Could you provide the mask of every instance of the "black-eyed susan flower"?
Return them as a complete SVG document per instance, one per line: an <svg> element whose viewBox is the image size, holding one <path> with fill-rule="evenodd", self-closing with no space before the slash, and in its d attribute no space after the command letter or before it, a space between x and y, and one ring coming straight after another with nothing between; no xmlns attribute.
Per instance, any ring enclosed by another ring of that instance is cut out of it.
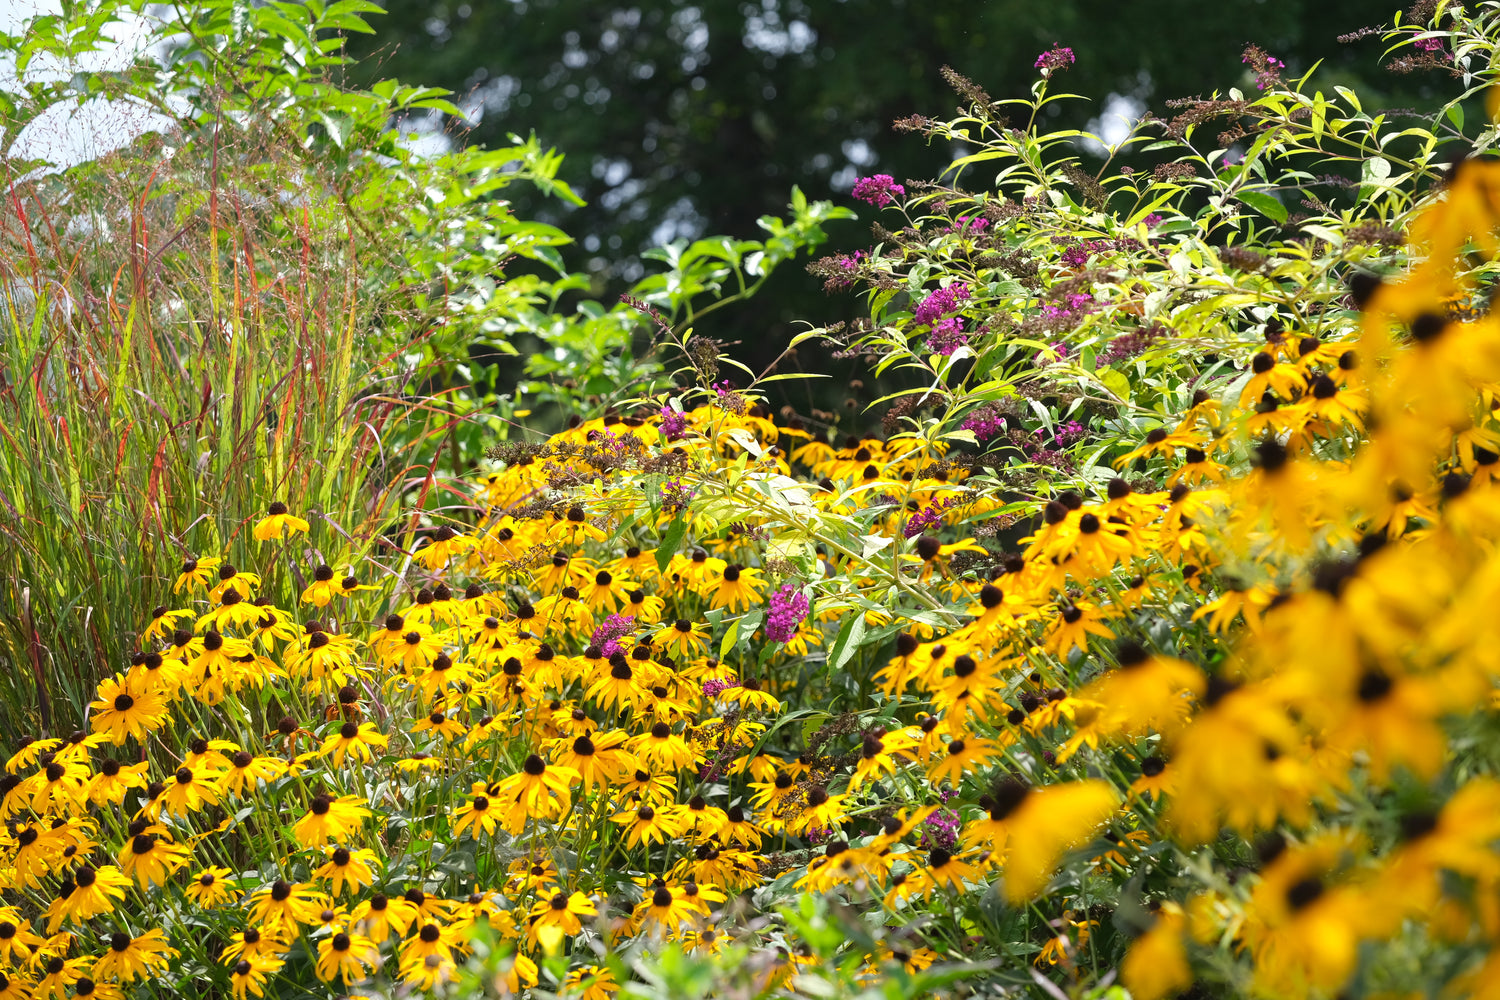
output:
<svg viewBox="0 0 1500 1000"><path fill-rule="evenodd" d="M413 558L431 572L436 573L441 569L454 557L473 549L478 542L474 537L457 532L454 528L448 525L443 525L431 536L427 544L417 549Z"/></svg>
<svg viewBox="0 0 1500 1000"><path fill-rule="evenodd" d="M635 582L629 578L618 576L606 569L598 569L593 578L579 589L579 598L586 606L594 617L606 616L615 613L628 599L628 594L636 588Z"/></svg>
<svg viewBox="0 0 1500 1000"><path fill-rule="evenodd" d="M572 803L571 787L581 779L579 773L571 768L556 764L548 765L539 755L533 754L526 757L521 771L502 780L496 794L508 803L512 803L521 815L542 818L552 818L567 810ZM514 812L507 816L507 829L514 834L521 831L514 827Z"/></svg>
<svg viewBox="0 0 1500 1000"><path fill-rule="evenodd" d="M381 589L375 586L362 583L354 573L352 567L347 567L348 571L338 581L336 594L347 598L364 591L376 591Z"/></svg>
<svg viewBox="0 0 1500 1000"><path fill-rule="evenodd" d="M658 722L645 734L632 738L628 747L649 767L665 771L679 771L691 764L696 755L681 736L673 732L671 726L664 722Z"/></svg>
<svg viewBox="0 0 1500 1000"><path fill-rule="evenodd" d="M141 655L139 663L133 662L126 676L128 685L156 695L168 701L174 701L181 687L185 666L180 660L164 658L160 652L149 652Z"/></svg>
<svg viewBox="0 0 1500 1000"><path fill-rule="evenodd" d="M745 678L737 685L724 689L722 696L726 701L739 705L745 708L773 714L781 710L781 701L764 689L760 680L756 678Z"/></svg>
<svg viewBox="0 0 1500 1000"><path fill-rule="evenodd" d="M626 602L620 614L628 615L642 625L652 625L660 623L665 606L665 602L661 597L647 593L644 589L638 588L626 592Z"/></svg>
<svg viewBox="0 0 1500 1000"><path fill-rule="evenodd" d="M304 604L309 604L319 608L327 606L340 592L340 585L335 579L335 570L325 563L314 568L313 581L301 592L300 601Z"/></svg>
<svg viewBox="0 0 1500 1000"><path fill-rule="evenodd" d="M803 808L787 825L788 831L797 835L813 829L826 830L835 830L844 824L846 817L845 801L849 798L849 794L831 794L824 785L813 785L806 789Z"/></svg>
<svg viewBox="0 0 1500 1000"><path fill-rule="evenodd" d="M558 891L532 904L527 933L529 942L538 943L549 930L558 935L574 936L582 932L581 918L598 914L597 906L586 896L579 892Z"/></svg>
<svg viewBox="0 0 1500 1000"><path fill-rule="evenodd" d="M144 650L154 641L166 639L177 626L176 623L184 619L193 619L196 613L189 609L172 609L164 605L154 609L150 621L142 631L139 638L140 647Z"/></svg>
<svg viewBox="0 0 1500 1000"><path fill-rule="evenodd" d="M374 878L372 867L376 862L375 853L369 849L351 849L344 847L327 848L325 863L312 872L313 877L329 884L329 894L336 898L347 889L352 894L373 884Z"/></svg>
<svg viewBox="0 0 1500 1000"><path fill-rule="evenodd" d="M1118 806L1119 796L1107 782L1096 780L1063 783L1035 789L1016 779L1006 779L987 798L988 818L969 827L965 836L971 841L995 845L994 860L1003 859L1006 896L1015 903L1033 898L1044 887L1066 851L1087 842Z"/></svg>
<svg viewBox="0 0 1500 1000"><path fill-rule="evenodd" d="M172 958L179 953L168 946L164 933L160 928L153 928L133 937L126 932L116 932L110 936L108 949L93 967L92 974L96 979L121 981L126 983L164 971Z"/></svg>
<svg viewBox="0 0 1500 1000"><path fill-rule="evenodd" d="M225 563L217 567L217 582L208 595L209 600L221 603L235 603L234 598L226 602L224 598L232 589L238 596L238 602L251 603L249 600L262 585L262 578L256 573L243 571L231 564Z"/></svg>
<svg viewBox="0 0 1500 1000"><path fill-rule="evenodd" d="M1167 735L1175 734L1186 721L1192 702L1206 691L1206 679L1200 670L1181 660L1159 654L1150 654L1134 642L1121 643L1116 655L1121 669L1107 672L1083 688L1077 698L1101 705L1096 725L1105 736L1136 736L1151 730Z"/></svg>
<svg viewBox="0 0 1500 1000"><path fill-rule="evenodd" d="M66 815L86 800L90 774L86 763L67 760L54 755L49 761L21 783L17 788L22 794L30 798L30 808L40 816L55 811Z"/></svg>
<svg viewBox="0 0 1500 1000"><path fill-rule="evenodd" d="M32 737L24 737L17 741L15 752L7 759L5 767L7 773L15 774L34 768L42 754L56 750L63 741L54 738L46 739L39 739Z"/></svg>
<svg viewBox="0 0 1500 1000"><path fill-rule="evenodd" d="M162 727L166 721L166 703L160 695L142 686L131 685L123 676L117 675L100 683L98 691L98 699L90 704L92 726L95 733L106 734L115 744L120 745L132 738L143 743L150 733Z"/></svg>
<svg viewBox="0 0 1500 1000"><path fill-rule="evenodd" d="M186 590L194 590L200 588L207 588L210 580L214 579L221 560L216 557L199 557L186 559L172 587L173 594L178 594Z"/></svg>
<svg viewBox="0 0 1500 1000"><path fill-rule="evenodd" d="M446 767L442 759L424 752L418 751L396 761L395 765L398 771L405 774L419 774L437 772Z"/></svg>
<svg viewBox="0 0 1500 1000"><path fill-rule="evenodd" d="M125 876L134 877L142 889L146 890L155 885L166 885L173 873L187 863L188 851L186 847L172 842L162 827L154 827L151 832L141 832L131 837L118 856L119 869Z"/></svg>
<svg viewBox="0 0 1500 1000"><path fill-rule="evenodd" d="M166 782L167 786L161 798L161 810L169 815L186 817L220 801L223 794L220 775L206 767L191 768L185 765L178 768Z"/></svg>
<svg viewBox="0 0 1500 1000"><path fill-rule="evenodd" d="M993 741L960 732L947 745L943 755L928 766L928 779L935 785L946 782L955 788L959 785L964 775L974 772L997 754L998 748Z"/></svg>
<svg viewBox="0 0 1500 1000"><path fill-rule="evenodd" d="M653 635L654 641L663 652L687 659L697 656L707 648L708 625L704 622L695 622L679 618L660 627Z"/></svg>
<svg viewBox="0 0 1500 1000"><path fill-rule="evenodd" d="M610 1000L620 990L610 969L596 965L586 965L572 970L564 977L563 990L564 994L582 1000Z"/></svg>
<svg viewBox="0 0 1500 1000"><path fill-rule="evenodd" d="M69 921L81 927L95 917L113 912L117 904L124 899L130 880L119 868L111 865L98 866L82 865L64 880L55 898L42 915L47 921L47 934L56 934L63 921Z"/></svg>
<svg viewBox="0 0 1500 1000"><path fill-rule="evenodd" d="M466 731L464 724L452 713L441 710L435 710L413 724L410 730L413 734L428 732L436 733L446 742L451 743L463 737ZM441 766L440 761L431 766Z"/></svg>
<svg viewBox="0 0 1500 1000"><path fill-rule="evenodd" d="M282 959L265 955L254 954L248 957L240 957L230 969L231 991L234 1000L248 1000L252 997L264 997L269 975L274 975L282 969L285 963Z"/></svg>
<svg viewBox="0 0 1500 1000"><path fill-rule="evenodd" d="M32 932L30 921L23 919L19 913L10 908L0 908L0 966L11 968L23 968L31 963L32 957L45 942L44 938Z"/></svg>
<svg viewBox="0 0 1500 1000"><path fill-rule="evenodd" d="M472 670L469 664L461 660L455 660L446 653L439 653L425 669L418 672L413 682L422 695L425 704L430 704L443 698L449 687L464 687L468 684Z"/></svg>
<svg viewBox="0 0 1500 1000"><path fill-rule="evenodd" d="M695 795L685 805L683 816L687 822L687 830L700 839L717 838L721 836L727 824L727 815L725 810L709 804L702 795Z"/></svg>
<svg viewBox="0 0 1500 1000"><path fill-rule="evenodd" d="M380 957L377 945L370 939L357 933L339 932L326 938L319 943L315 972L322 981L329 982L336 978L351 986L363 980L369 972L379 965Z"/></svg>
<svg viewBox="0 0 1500 1000"><path fill-rule="evenodd" d="M1047 651L1060 658L1066 658L1074 648L1086 652L1088 635L1094 635L1106 639L1115 639L1115 633L1103 624L1104 614L1095 603L1087 601L1065 602L1057 608L1053 619L1047 631L1045 646Z"/></svg>
<svg viewBox="0 0 1500 1000"><path fill-rule="evenodd" d="M1354 857L1354 844L1347 835L1335 833L1280 850L1264 868L1260 882L1252 889L1242 938L1255 960L1254 987L1265 995L1292 998L1336 992L1353 974L1358 955L1358 945L1373 914L1357 886L1340 882L1340 873Z"/></svg>
<svg viewBox="0 0 1500 1000"><path fill-rule="evenodd" d="M357 904L350 915L351 924L376 943L383 942L393 935L398 939L404 937L418 916L418 910L415 905L401 897L390 897L383 893L376 893L372 897Z"/></svg>
<svg viewBox="0 0 1500 1000"><path fill-rule="evenodd" d="M585 792L597 787L607 787L619 783L628 774L638 768L639 763L635 756L626 749L627 734L619 730L606 732L585 732L574 738L560 737L548 745L557 764L574 769L580 774Z"/></svg>
<svg viewBox="0 0 1500 1000"><path fill-rule="evenodd" d="M443 653L446 637L443 633L432 633L427 626L409 624L401 637L401 641L382 654L383 665L390 667L399 666L409 674L414 675Z"/></svg>
<svg viewBox="0 0 1500 1000"><path fill-rule="evenodd" d="M450 953L402 954L398 968L402 981L417 990L432 991L453 981L457 975L457 965Z"/></svg>
<svg viewBox="0 0 1500 1000"><path fill-rule="evenodd" d="M276 758L255 755L248 751L238 750L230 756L228 769L221 774L222 787L227 795L242 797L253 792L262 783L269 783L282 775L287 769L286 763Z"/></svg>
<svg viewBox="0 0 1500 1000"><path fill-rule="evenodd" d="M38 999L60 1000L67 995L68 988L80 983L94 984L94 980L87 975L96 960L91 956L81 956L69 959L62 954L49 954L35 963L36 971L39 975L33 986L31 996Z"/></svg>
<svg viewBox="0 0 1500 1000"><path fill-rule="evenodd" d="M778 767L775 773L769 780L749 783L752 794L751 803L754 808L761 809L771 806L777 806L788 801L798 793L795 777L783 767Z"/></svg>
<svg viewBox="0 0 1500 1000"><path fill-rule="evenodd" d="M218 866L210 866L193 875L184 890L184 894L197 905L205 909L212 909L234 900L238 893L238 886L230 869Z"/></svg>
<svg viewBox="0 0 1500 1000"><path fill-rule="evenodd" d="M1187 929L1184 913L1178 905L1167 902L1160 905L1150 926L1134 941L1120 964L1121 980L1130 991L1131 996L1140 1000L1166 1000L1191 986L1193 977L1187 958Z"/></svg>
<svg viewBox="0 0 1500 1000"><path fill-rule="evenodd" d="M220 956L220 962L230 965L243 958L274 958L285 954L289 946L287 941L276 927L255 927L251 926L231 935Z"/></svg>
<svg viewBox="0 0 1500 1000"><path fill-rule="evenodd" d="M297 533L307 533L311 527L307 521L290 513L286 503L277 500L268 506L266 515L253 526L252 536L259 542L282 539Z"/></svg>
<svg viewBox="0 0 1500 1000"><path fill-rule="evenodd" d="M626 827L627 845L633 848L643 844L648 846L653 842L661 844L684 833L688 825L681 807L669 804L654 805L644 804L633 810L628 810L611 817L611 821Z"/></svg>
<svg viewBox="0 0 1500 1000"><path fill-rule="evenodd" d="M878 780L885 776L893 775L902 761L911 759L913 749L918 742L917 738L904 729L891 732L873 728L862 737L860 747L860 755L848 785L850 791L856 790L867 781Z"/></svg>
<svg viewBox="0 0 1500 1000"><path fill-rule="evenodd" d="M145 789L145 770L149 764L144 761L130 765L125 765L110 757L99 762L99 769L89 784L89 801L96 805L121 805L130 789Z"/></svg>
<svg viewBox="0 0 1500 1000"><path fill-rule="evenodd" d="M500 803L493 801L481 791L473 795L466 803L453 809L450 814L452 834L456 837L462 837L466 831L471 838L477 839L482 835L494 833L496 827L502 820L504 810Z"/></svg>
<svg viewBox="0 0 1500 1000"><path fill-rule="evenodd" d="M320 794L313 797L307 814L293 826L293 835L303 847L314 847L329 841L346 841L372 814L360 797L351 795L336 797Z"/></svg>
<svg viewBox="0 0 1500 1000"><path fill-rule="evenodd" d="M683 949L700 956L715 956L721 953L725 944L730 939L714 925L700 928L686 930L680 938Z"/></svg>
<svg viewBox="0 0 1500 1000"><path fill-rule="evenodd" d="M617 706L622 710L634 706L643 693L643 689L630 662L621 654L616 654L611 659L608 673L598 679L590 686L584 696L602 709L608 710Z"/></svg>
<svg viewBox="0 0 1500 1000"><path fill-rule="evenodd" d="M725 822L720 834L725 843L737 843L746 847L760 848L763 838L763 832L755 823L751 815L740 805L736 804L725 810Z"/></svg>
<svg viewBox="0 0 1500 1000"><path fill-rule="evenodd" d="M524 990L536 985L538 978L538 968L537 963L517 949L508 959L508 966L503 966L502 980L507 990L513 994L517 994Z"/></svg>
<svg viewBox="0 0 1500 1000"><path fill-rule="evenodd" d="M328 898L308 884L292 883L279 879L269 885L261 887L250 895L247 920L253 925L278 935L296 936L299 925L315 923L320 912L328 906Z"/></svg>
<svg viewBox="0 0 1500 1000"><path fill-rule="evenodd" d="M965 881L977 881L980 877L981 868L972 863L977 857L972 854L966 854L957 849L951 851L945 848L934 847L928 853L924 864L918 864L912 877L920 879L923 886L940 889L947 887L957 891L963 891Z"/></svg>
<svg viewBox="0 0 1500 1000"><path fill-rule="evenodd" d="M330 757L335 766L343 766L346 759L367 764L372 761L377 750L383 750L388 746L389 737L379 732L375 724L371 722L357 723L353 721L346 721L322 742L320 753Z"/></svg>
<svg viewBox="0 0 1500 1000"><path fill-rule="evenodd" d="M693 924L698 918L697 910L666 886L658 884L634 910L633 917L638 932L662 934L672 938L685 925Z"/></svg>
<svg viewBox="0 0 1500 1000"><path fill-rule="evenodd" d="M389 663L391 654L404 643L407 630L405 619L401 615L391 614L384 619L382 626L370 639L368 645L372 652L384 663Z"/></svg>
<svg viewBox="0 0 1500 1000"><path fill-rule="evenodd" d="M705 588L711 592L710 608L727 608L732 612L745 611L763 599L766 586L758 569L750 568L737 563L724 566L717 581L710 580Z"/></svg>
<svg viewBox="0 0 1500 1000"><path fill-rule="evenodd" d="M245 593L232 585L219 595L219 605L198 618L197 628L212 628L217 631L229 630L248 631L255 627L264 613L260 606L245 601Z"/></svg>
<svg viewBox="0 0 1500 1000"><path fill-rule="evenodd" d="M653 773L642 769L637 769L617 786L625 802L643 802L654 805L672 801L677 793L677 777L672 774Z"/></svg>
<svg viewBox="0 0 1500 1000"><path fill-rule="evenodd" d="M1141 796L1150 795L1156 798L1173 793L1176 783L1167 761L1158 755L1151 755L1142 759L1140 765L1140 776L1133 781L1129 788L1130 794Z"/></svg>

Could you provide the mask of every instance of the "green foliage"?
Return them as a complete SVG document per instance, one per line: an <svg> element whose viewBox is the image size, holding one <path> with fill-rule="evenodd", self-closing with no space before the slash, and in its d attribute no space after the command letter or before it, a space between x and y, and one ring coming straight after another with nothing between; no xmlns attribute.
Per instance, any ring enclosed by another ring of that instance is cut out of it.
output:
<svg viewBox="0 0 1500 1000"><path fill-rule="evenodd" d="M507 197L520 185L573 205L581 202L559 175L562 157L530 136L493 151L474 146L435 157L414 154L400 124L418 114L456 111L446 91L383 80L357 90L342 83L346 35L370 30L364 17L380 9L364 0L259 4L206 0L163 13L119 0L103 0L35 19L1 46L15 58L19 80L0 108L0 148L8 147L39 116L97 97L163 114L176 127L59 171L42 162L6 162L12 181L0 245L11 428L0 461L16 475L6 486L7 644L25 674L6 672L7 713L29 703L39 715L22 728L72 726L94 681L120 667L132 625L162 599L161 582L186 554L219 552L272 499L315 511L350 534L347 552L320 555L357 562L388 534L394 574L420 520L408 520L404 540L396 519L437 499L436 473L470 468L494 439L507 436L518 405L492 359L523 354L528 405L553 405L541 422L661 383L648 332L752 296L779 265L823 241L822 224L852 214L794 193L790 219L764 218L764 240L711 239L664 249L662 272L645 277L632 292L647 309L580 298L589 282L567 271L558 252L571 238L554 226L517 217ZM150 31L133 59L70 75L33 69L76 65L108 46L121 17L145 15ZM115 572L121 565L132 567L132 589Z"/></svg>
<svg viewBox="0 0 1500 1000"><path fill-rule="evenodd" d="M639 275L640 257L666 219L686 234L748 232L759 215L780 210L790 180L818 199L846 193L853 173L889 173L898 179L934 177L956 153L945 145L924 146L890 127L916 113L943 118L954 102L940 70L949 65L995 95L1025 94L1037 54L1060 42L1078 53L1067 88L1092 100L1048 107L1048 126L1085 129L1090 119L1113 115L1113 94L1161 115L1169 98L1202 93L1207 82L1250 84L1250 72L1238 62L1244 42L1254 41L1301 72L1322 60L1323 79L1358 90L1372 106L1430 109L1444 82L1436 72L1387 73L1378 66L1379 38L1343 45L1335 39L1389 13L1365 0L1283 0L1195 7L1189 17L1171 0L1147 0L1122 9L1108 0L1064 0L1043 4L1003 1L963 6L865 1L683 4L670 0L607 4L568 0L462 4L409 0L393 4L374 34L351 39L359 80L390 73L447 86L469 114L448 121L459 140L498 145L507 133L533 131L570 154L565 177L591 204L575 211L518 191L522 213L558 223L589 244L564 251L574 268L608 278L610 291L624 291ZM718 337L739 346L738 358L759 369L778 353L776 346L807 320L821 324L852 317L849 309L820 295L816 286L788 273L776 279L757 310L721 314ZM823 410L838 411L844 397L837 384L771 387L772 402L802 405L809 391ZM802 351L802 369L868 377L809 344ZM846 253L860 244L865 232L849 228L833 244ZM844 425L859 434L871 427L846 413Z"/></svg>

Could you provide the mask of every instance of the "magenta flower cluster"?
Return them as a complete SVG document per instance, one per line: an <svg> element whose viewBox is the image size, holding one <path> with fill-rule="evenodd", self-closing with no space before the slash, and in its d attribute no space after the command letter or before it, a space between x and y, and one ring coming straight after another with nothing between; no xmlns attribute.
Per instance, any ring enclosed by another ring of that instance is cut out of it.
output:
<svg viewBox="0 0 1500 1000"><path fill-rule="evenodd" d="M796 633L798 627L808 614L810 607L810 601L797 585L789 583L784 585L771 595L765 629L765 637L770 641L784 643L790 640Z"/></svg>
<svg viewBox="0 0 1500 1000"><path fill-rule="evenodd" d="M1124 251L1138 248L1140 244L1133 240L1094 239L1079 241L1060 236L1052 238L1053 243L1066 246L1059 258L1060 263L1072 268L1083 268L1094 254L1119 250ZM1148 226L1160 221L1162 217L1158 215L1149 217L1145 220Z"/></svg>
<svg viewBox="0 0 1500 1000"><path fill-rule="evenodd" d="M968 334L964 329L964 320L960 317L947 317L934 323L928 339L928 351L949 357L959 348L968 344Z"/></svg>
<svg viewBox="0 0 1500 1000"><path fill-rule="evenodd" d="M1034 64L1034 68L1039 69L1048 75L1075 63L1076 59L1072 49L1054 43L1053 48L1039 55Z"/></svg>
<svg viewBox="0 0 1500 1000"><path fill-rule="evenodd" d="M603 657L607 658L618 652L625 652L618 640L634 632L634 616L613 614L596 628L591 637L590 644L600 650Z"/></svg>
<svg viewBox="0 0 1500 1000"><path fill-rule="evenodd" d="M957 842L961 823L957 813L946 809L941 809L931 814L924 822L924 826L919 839L919 846L926 849L936 848L947 850L952 848Z"/></svg>
<svg viewBox="0 0 1500 1000"><path fill-rule="evenodd" d="M686 429L688 422L685 414L665 406L660 409L660 433L669 440L682 435Z"/></svg>
<svg viewBox="0 0 1500 1000"><path fill-rule="evenodd" d="M1265 66L1256 69L1255 82L1258 90L1265 90L1277 80L1279 71L1285 68L1285 63L1273 56L1265 56ZM1252 63L1252 57L1248 54L1242 58L1242 63Z"/></svg>
<svg viewBox="0 0 1500 1000"><path fill-rule="evenodd" d="M932 325L940 318L956 311L962 302L967 301L971 295L969 287L964 283L956 282L945 287L937 289L926 296L918 306L913 316L913 322L918 325Z"/></svg>
<svg viewBox="0 0 1500 1000"><path fill-rule="evenodd" d="M709 679L703 683L702 688L703 694L709 698L715 698L727 690L740 687L740 682L733 680Z"/></svg>
<svg viewBox="0 0 1500 1000"><path fill-rule="evenodd" d="M941 524L944 511L958 502L956 498L948 498L947 500L929 505L921 509L910 517L903 529L903 536L909 539L921 534L928 528Z"/></svg>
<svg viewBox="0 0 1500 1000"><path fill-rule="evenodd" d="M1091 295L1081 293L1070 293L1063 302L1049 302L1042 305L1042 313L1050 319L1076 319L1091 311L1096 302ZM1052 344L1054 348L1061 346L1062 350L1058 352L1060 358L1067 355L1066 345Z"/></svg>
<svg viewBox="0 0 1500 1000"><path fill-rule="evenodd" d="M992 404L980 408L970 414L959 427L972 431L978 441L983 442L1002 436L1005 432L1005 414Z"/></svg>
<svg viewBox="0 0 1500 1000"><path fill-rule="evenodd" d="M1086 431L1085 427L1077 421L1068 421L1058 427L1054 433L1054 442L1059 447L1068 447L1083 437Z"/></svg>
<svg viewBox="0 0 1500 1000"><path fill-rule="evenodd" d="M860 178L855 181L852 191L852 196L882 209L892 203L896 196L905 196L904 186L895 182L892 176L887 174L878 174Z"/></svg>
<svg viewBox="0 0 1500 1000"><path fill-rule="evenodd" d="M673 478L665 481L661 487L661 494L664 508L670 511L678 511L686 509L696 490L689 488L678 478Z"/></svg>
<svg viewBox="0 0 1500 1000"><path fill-rule="evenodd" d="M1098 363L1107 365L1126 360L1142 353L1166 331L1158 324L1115 337L1103 352L1098 355Z"/></svg>

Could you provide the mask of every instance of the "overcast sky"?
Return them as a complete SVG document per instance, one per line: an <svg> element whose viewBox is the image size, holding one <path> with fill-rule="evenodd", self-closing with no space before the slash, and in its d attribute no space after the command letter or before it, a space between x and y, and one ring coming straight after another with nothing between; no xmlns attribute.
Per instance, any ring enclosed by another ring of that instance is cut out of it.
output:
<svg viewBox="0 0 1500 1000"><path fill-rule="evenodd" d="M170 127L172 121L140 105L91 97L88 101L71 100L59 103L41 114L16 135L0 122L0 155L19 160L43 159L56 170L102 155L128 143L143 132ZM109 50L90 54L71 66L52 59L36 59L26 68L26 81L66 80L76 72L123 69L140 47L147 31L143 20L124 12L127 18L110 31L117 44ZM57 0L0 0L0 32L19 36L29 18L59 12ZM14 56L0 51L0 89L9 90L17 86Z"/></svg>

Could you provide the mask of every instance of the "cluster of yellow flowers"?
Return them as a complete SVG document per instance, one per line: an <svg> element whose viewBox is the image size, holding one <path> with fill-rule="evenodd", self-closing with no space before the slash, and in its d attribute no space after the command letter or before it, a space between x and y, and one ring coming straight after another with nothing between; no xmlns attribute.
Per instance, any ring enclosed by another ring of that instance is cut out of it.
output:
<svg viewBox="0 0 1500 1000"><path fill-rule="evenodd" d="M321 564L299 598L311 622L263 597L263 578L211 555L187 561L171 590L185 607L156 609L126 670L101 683L84 731L15 746L0 780L0 998L121 995L137 982L203 976L240 999L319 979L342 991L379 974L427 991L454 980L476 923L515 944L504 981L512 991L539 984L545 955L567 958L561 990L599 1000L620 987L597 955L643 935L712 955L733 938L769 954L763 986L772 987L806 960L782 928L732 917L731 901L774 881L855 901L883 921L885 948L864 956L870 977L892 962L914 971L973 948L925 919L935 898L973 902L997 880L1008 903L1052 905L1067 931L1037 943L1037 960L1076 969L1101 881L1120 887L1176 853L1182 877L1147 889L1145 920L1119 971L1137 1000L1156 1000L1192 983L1195 954L1222 948L1256 991L1279 998L1336 992L1354 972L1361 942L1421 936L1473 955L1456 966L1480 996L1499 982L1500 786L1474 758L1455 763L1452 721L1488 712L1494 687L1497 502L1500 319L1453 320L1445 304L1466 293L1452 265L1469 245L1494 254L1500 166L1466 161L1413 233L1428 258L1397 282L1356 275L1352 293L1364 319L1269 317L1243 385L1222 396L1200 389L1186 410L1119 459L1161 476L1159 490L1115 477L1093 498L1069 490L1047 500L1019 550L995 558L971 537L945 543L935 534L995 517L1001 501L924 430L829 445L727 390L697 409L582 421L481 479L473 523L437 526L411 555L424 574L402 606L366 621L385 591ZM872 638L854 661L869 669L870 703L794 739L775 723L785 707L816 708L798 666L850 630L851 606ZM1231 878L1212 846L1224 829L1260 842L1256 876ZM275 503L252 533L291 552L311 525ZM871 513L861 553L818 527ZM1375 808L1401 791L1399 831L1374 823Z"/></svg>

